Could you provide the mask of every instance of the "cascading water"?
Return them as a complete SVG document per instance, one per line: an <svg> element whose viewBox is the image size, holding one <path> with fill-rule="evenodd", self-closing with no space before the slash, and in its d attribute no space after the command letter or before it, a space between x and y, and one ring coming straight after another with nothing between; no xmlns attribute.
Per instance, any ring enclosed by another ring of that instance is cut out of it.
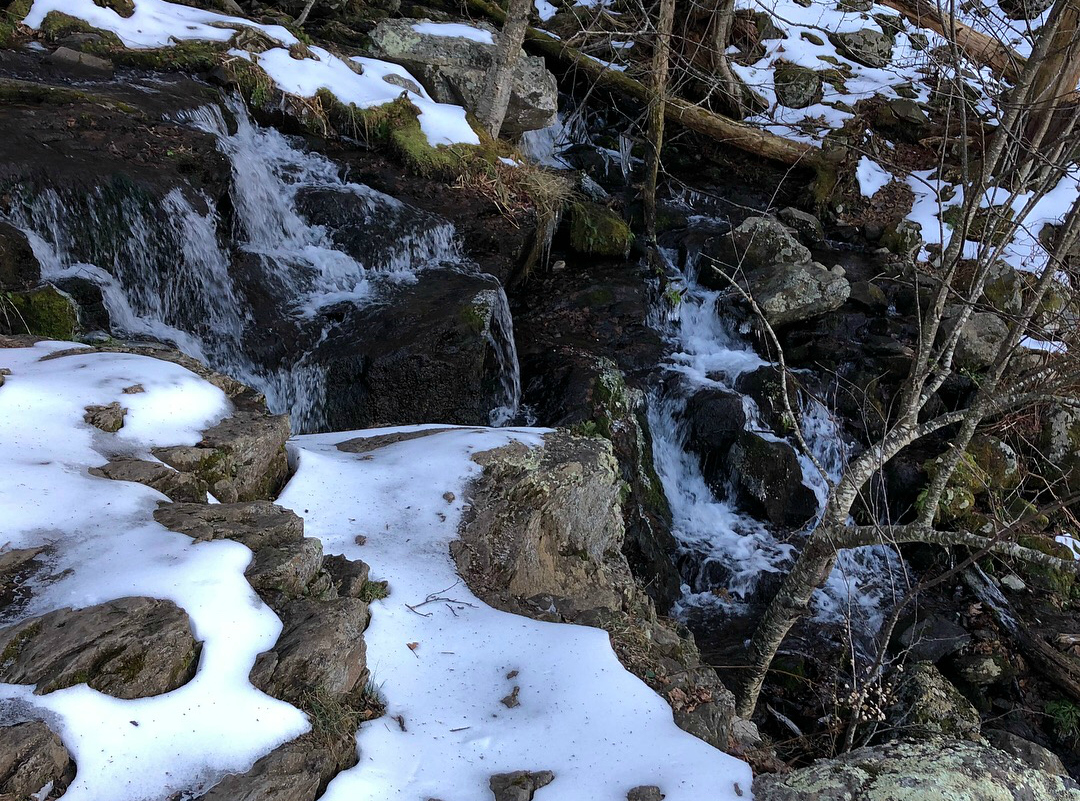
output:
<svg viewBox="0 0 1080 801"><path fill-rule="evenodd" d="M690 450L684 418L689 397L706 388L733 392L738 376L767 364L733 332L718 310L721 293L702 286L697 281L697 256L691 253L676 267L674 252L664 252L670 273L681 289L681 299L673 309L666 299L657 307L653 324L666 335L673 351L664 367L668 375L664 389L651 395L649 408L654 460L672 510L674 533L681 546L685 591L680 610L737 607L754 593L763 574L785 571L795 554L794 547L778 540L765 524L740 511L727 498L718 498L704 477L699 458ZM814 595L814 614L819 621L857 620L859 630L870 635L880 626L880 600L895 593L903 565L892 548L874 547L843 551L825 586ZM802 454L803 480L824 504L829 481L838 479L848 455L834 416L818 401L810 401L802 416L802 436L827 476L821 476L810 458ZM773 439L752 398L742 397L748 429Z"/></svg>
<svg viewBox="0 0 1080 801"><path fill-rule="evenodd" d="M173 189L161 200L127 186L107 186L75 199L50 188L15 199L10 221L28 234L46 280L84 278L99 286L115 333L171 341L186 352L262 391L272 411L290 413L295 431L322 429L327 389L327 370L313 358L314 349L328 338L340 318L331 312L334 305L381 302L380 289L415 281L422 270L444 267L476 271L462 259L452 224L365 186L342 179L338 165L322 156L299 149L278 131L257 126L239 101L228 103L234 131L217 105L183 113L181 121L213 135L232 168L230 233L212 199ZM520 383L509 308L501 286L492 302L488 336L498 365L502 390L490 418L503 425L515 417L520 400Z"/></svg>

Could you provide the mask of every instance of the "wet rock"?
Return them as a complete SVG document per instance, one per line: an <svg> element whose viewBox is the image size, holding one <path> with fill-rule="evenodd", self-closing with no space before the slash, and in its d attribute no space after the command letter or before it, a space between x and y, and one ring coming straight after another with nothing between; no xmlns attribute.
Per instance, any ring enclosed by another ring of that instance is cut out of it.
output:
<svg viewBox="0 0 1080 801"><path fill-rule="evenodd" d="M298 600L287 603L279 610L284 628L272 650L259 655L250 675L250 680L256 687L277 698L295 702L312 692L324 692L334 696L347 696L361 690L367 677L366 650L363 634L369 619L368 604L354 598L339 598L331 601Z"/></svg>
<svg viewBox="0 0 1080 801"><path fill-rule="evenodd" d="M772 365L764 365L755 370L741 374L736 381L736 391L750 397L756 404L760 418L777 436L785 436L793 431L796 422L787 411L788 405L794 411L800 410L801 406L795 376L789 375L786 382L782 381L782 373L780 368ZM785 382L787 387L788 396L786 405L784 395Z"/></svg>
<svg viewBox="0 0 1080 801"><path fill-rule="evenodd" d="M63 340L73 339L78 330L79 322L77 310L71 298L51 284L45 284L25 291L8 292L4 298L10 312L0 316L0 334L27 334L48 339Z"/></svg>
<svg viewBox="0 0 1080 801"><path fill-rule="evenodd" d="M127 410L117 402L113 402L107 405L95 405L87 406L84 415L84 421L97 428L107 433L114 433L120 430L124 423L124 419Z"/></svg>
<svg viewBox="0 0 1080 801"><path fill-rule="evenodd" d="M17 684L36 684L35 694L44 694L83 682L102 693L123 699L141 698L162 694L185 684L195 674L201 645L194 639L186 613L170 601L132 597L78 610L60 609L0 630L0 681Z"/></svg>
<svg viewBox="0 0 1080 801"><path fill-rule="evenodd" d="M785 442L772 440L744 430L739 436L731 452L730 464L738 501L748 510L762 515L771 522L790 527L800 527L811 520L817 512L818 500L812 489L804 484L801 466L793 448Z"/></svg>
<svg viewBox="0 0 1080 801"><path fill-rule="evenodd" d="M256 553L264 547L276 547L298 541L303 537L304 521L293 512L265 501L255 501L244 503L207 505L190 503L161 504L154 513L155 520L168 529L187 535L198 541L228 539L240 542Z"/></svg>
<svg viewBox="0 0 1080 801"><path fill-rule="evenodd" d="M111 323L111 318L105 303L101 288L87 278L74 276L60 279L53 282L58 289L71 297L77 308L78 323L81 330L87 332L109 332Z"/></svg>
<svg viewBox="0 0 1080 801"><path fill-rule="evenodd" d="M706 388L695 393L687 402L683 418L687 427L687 441L689 448L699 455L704 476L714 486L721 487L726 483L728 474L727 457L738 436L745 428L747 420L742 398L739 394L716 388Z"/></svg>
<svg viewBox="0 0 1080 801"><path fill-rule="evenodd" d="M628 253L632 240L632 236L629 225L617 214L607 207L594 203L577 202L571 205L566 216L569 228L569 246L579 254L623 258Z"/></svg>
<svg viewBox="0 0 1080 801"><path fill-rule="evenodd" d="M907 651L908 659L914 662L924 662L936 663L943 658L960 650L971 642L971 635L961 626L937 615L933 615L913 623L903 630L897 638L897 644Z"/></svg>
<svg viewBox="0 0 1080 801"><path fill-rule="evenodd" d="M810 251L795 238L785 225L773 219L762 217L752 217L747 219L731 232L731 238L738 253L742 255L743 269L768 268L780 263L803 264L811 261Z"/></svg>
<svg viewBox="0 0 1080 801"><path fill-rule="evenodd" d="M56 69L61 72L77 76L86 75L110 78L114 70L112 62L103 58L66 47L61 46L48 55L45 60Z"/></svg>
<svg viewBox="0 0 1080 801"><path fill-rule="evenodd" d="M887 720L898 737L931 737L939 735L975 740L980 740L980 716L968 700L941 673L934 665L928 662L913 663L897 680L894 703L886 711Z"/></svg>
<svg viewBox="0 0 1080 801"><path fill-rule="evenodd" d="M179 471L193 474L205 482L218 500L224 503L268 499L274 496L285 481L288 471L285 443L290 434L288 415L270 415L264 408L236 408L231 416L203 432L202 440L195 446L180 446L154 449L154 455Z"/></svg>
<svg viewBox="0 0 1080 801"><path fill-rule="evenodd" d="M666 796L661 792L659 787L654 785L644 785L631 789L627 794L627 801L662 801Z"/></svg>
<svg viewBox="0 0 1080 801"><path fill-rule="evenodd" d="M828 37L841 54L862 65L873 68L884 68L892 61L894 40L894 36L869 28L853 32L831 33Z"/></svg>
<svg viewBox="0 0 1080 801"><path fill-rule="evenodd" d="M1068 771L1060 758L1050 750L1038 744L1003 730L987 730L982 733L991 745L1015 757L1031 767L1054 776L1068 777Z"/></svg>
<svg viewBox="0 0 1080 801"><path fill-rule="evenodd" d="M327 743L309 736L285 743L257 761L247 773L228 775L201 797L197 801L314 801L322 795L331 779L341 771L354 766L358 760L352 732L345 735L346 742Z"/></svg>
<svg viewBox="0 0 1080 801"><path fill-rule="evenodd" d="M823 88L821 76L814 70L781 60L774 67L774 83L778 104L793 109L802 109L820 102L823 97Z"/></svg>
<svg viewBox="0 0 1080 801"><path fill-rule="evenodd" d="M419 274L417 283L399 287L380 304L363 304L327 310L327 315L336 319L327 336L316 348L310 359L326 368L326 403L323 423L328 430L348 430L383 425L400 425L437 420L446 424L485 425L491 421L491 411L506 400L505 374L502 360L513 332L499 284L490 276L439 269Z"/></svg>
<svg viewBox="0 0 1080 801"><path fill-rule="evenodd" d="M824 228L819 218L812 214L792 207L786 207L780 211L778 216L783 223L793 229L806 241L813 243L823 242L825 238Z"/></svg>
<svg viewBox="0 0 1080 801"><path fill-rule="evenodd" d="M26 290L38 283L40 279L40 266L24 233L9 223L0 221L0 289L9 290Z"/></svg>
<svg viewBox="0 0 1080 801"><path fill-rule="evenodd" d="M207 503L207 487L205 482L192 474L179 472L160 463L131 458L117 458L103 466L88 469L90 474L104 478L122 481L129 481L146 485L166 495L170 500L178 502Z"/></svg>
<svg viewBox="0 0 1080 801"><path fill-rule="evenodd" d="M489 781L489 785L496 801L532 801L537 790L551 783L555 777L551 771L517 771L509 773L493 775Z"/></svg>
<svg viewBox="0 0 1080 801"><path fill-rule="evenodd" d="M1022 761L997 749L954 740L936 738L920 742L894 742L858 749L835 759L819 760L809 766L781 776L775 774L758 778L754 788L755 797L761 801L904 801L919 798L955 798L967 801L1080 801L1080 786L1070 779L1032 770Z"/></svg>
<svg viewBox="0 0 1080 801"><path fill-rule="evenodd" d="M413 26L425 20L400 19L383 21L370 33L375 55L408 68L420 81L436 101L464 105L469 112L476 113L481 106L487 73L494 60L495 46L458 36L437 35L415 31ZM522 54L514 70L510 100L502 130L504 134L515 136L529 130L538 130L553 123L558 109L557 85L554 75L546 69L542 58ZM475 23L476 27L493 34L493 29L484 23Z"/></svg>
<svg viewBox="0 0 1080 801"><path fill-rule="evenodd" d="M60 739L44 723L33 721L0 727L0 798L22 801L26 799L52 799L60 797L76 774L76 765ZM51 790L46 794L38 794L47 785L51 785Z"/></svg>
<svg viewBox="0 0 1080 801"><path fill-rule="evenodd" d="M4 609L10 614L16 613L32 594L30 578L43 567L44 559L47 549L43 547L31 548L0 550L0 609Z"/></svg>
<svg viewBox="0 0 1080 801"><path fill-rule="evenodd" d="M846 278L816 263L802 264L775 264L768 269L756 270L747 275L747 282L750 292L771 325L782 326L803 321L826 314L840 308L847 300L850 294L850 285Z"/></svg>

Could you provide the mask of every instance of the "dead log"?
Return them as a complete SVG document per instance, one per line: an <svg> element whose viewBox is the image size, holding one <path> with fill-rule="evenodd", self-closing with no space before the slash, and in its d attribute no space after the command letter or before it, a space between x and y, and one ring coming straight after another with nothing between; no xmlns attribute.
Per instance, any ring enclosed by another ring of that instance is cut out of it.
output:
<svg viewBox="0 0 1080 801"><path fill-rule="evenodd" d="M816 147L779 136L704 109L678 97L668 97L664 105L665 119L749 153L788 165L801 165L815 169L821 152ZM576 69L597 85L632 98L647 106L652 98L652 90L644 84L586 55L562 42L530 26L526 32L525 45L528 50L562 65ZM502 9L487 0L466 0L467 7L472 11L502 24L506 15Z"/></svg>

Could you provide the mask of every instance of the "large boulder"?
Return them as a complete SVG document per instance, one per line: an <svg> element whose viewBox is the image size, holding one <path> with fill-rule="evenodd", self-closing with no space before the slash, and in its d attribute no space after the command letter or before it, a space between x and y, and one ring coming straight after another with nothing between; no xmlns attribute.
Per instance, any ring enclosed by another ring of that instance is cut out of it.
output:
<svg viewBox="0 0 1080 801"><path fill-rule="evenodd" d="M980 716L971 704L949 680L930 662L918 662L910 666L898 679L893 703L886 711L886 717L895 736L922 737L941 735L972 740L980 740Z"/></svg>
<svg viewBox="0 0 1080 801"><path fill-rule="evenodd" d="M873 68L882 68L888 66L893 56L894 36L869 28L857 31L837 33L831 33L828 38L842 55L862 65Z"/></svg>
<svg viewBox="0 0 1080 801"><path fill-rule="evenodd" d="M966 801L1080 801L1080 786L1070 779L1035 770L1015 757L997 749L962 741L937 738L919 742L898 741L858 749L835 759L819 760L811 765L784 775L762 776L755 782L754 797L760 801L914 801L918 799L962 799Z"/></svg>
<svg viewBox="0 0 1080 801"><path fill-rule="evenodd" d="M155 520L170 530L192 537L196 541L227 539L239 542L255 552L267 547L276 547L300 541L303 536L304 521L292 511L264 501L229 504L162 503L154 513Z"/></svg>
<svg viewBox="0 0 1080 801"><path fill-rule="evenodd" d="M493 63L495 52L494 38L497 34L491 26L480 22L469 35L459 35L466 30L464 25L444 25L416 19L397 19L382 21L370 34L376 56L407 67L436 101L464 105L469 112L476 113L483 99L486 75ZM546 127L553 123L558 109L556 78L544 65L543 59L522 54L514 71L509 105L502 130L512 136Z"/></svg>
<svg viewBox="0 0 1080 801"><path fill-rule="evenodd" d="M839 309L847 300L850 295L851 287L846 278L815 262L799 264L788 263L774 264L771 268L752 271L747 278L750 292L771 326L782 326L814 318Z"/></svg>
<svg viewBox="0 0 1080 801"><path fill-rule="evenodd" d="M786 226L774 219L765 217L750 217L743 222L731 232L731 238L738 254L742 256L742 265L747 269L770 267L779 263L805 264L811 260L811 253Z"/></svg>
<svg viewBox="0 0 1080 801"><path fill-rule="evenodd" d="M42 694L84 683L105 694L124 699L142 698L162 694L185 684L195 673L201 648L193 635L186 613L170 601L139 597L130 597L78 610L60 609L0 630L0 681L16 684L36 684L35 693Z"/></svg>
<svg viewBox="0 0 1080 801"><path fill-rule="evenodd" d="M1003 318L994 312L974 312L965 320L956 344L954 362L958 368L977 372L993 365L997 360L1000 347L1008 335L1008 326ZM960 320L954 316L957 310L949 310L943 328L947 335L954 331Z"/></svg>
<svg viewBox="0 0 1080 801"><path fill-rule="evenodd" d="M686 428L687 448L698 454L704 476L717 489L726 483L728 475L728 455L737 438L745 429L747 418L742 397L737 393L718 388L707 388L699 391L688 399L683 417Z"/></svg>
<svg viewBox="0 0 1080 801"><path fill-rule="evenodd" d="M776 524L791 527L800 527L810 521L818 511L818 499L813 490L803 482L802 467L794 450L788 443L744 430L739 436L731 452L730 467L735 482L736 496L742 506Z"/></svg>
<svg viewBox="0 0 1080 801"><path fill-rule="evenodd" d="M52 799L60 797L75 775L76 767L69 753L57 735L41 722L31 721L12 725L0 726L0 798L18 801L25 799ZM50 790L46 793L40 792L47 786Z"/></svg>
<svg viewBox="0 0 1080 801"><path fill-rule="evenodd" d="M784 61L779 61L774 68L774 85L778 103L789 108L802 109L820 102L823 97L823 87L821 75L812 69Z"/></svg>

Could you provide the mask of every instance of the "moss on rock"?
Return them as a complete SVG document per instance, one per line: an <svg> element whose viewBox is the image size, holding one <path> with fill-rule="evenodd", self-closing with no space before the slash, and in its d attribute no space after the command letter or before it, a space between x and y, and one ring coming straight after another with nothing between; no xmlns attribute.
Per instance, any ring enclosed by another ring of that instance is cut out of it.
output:
<svg viewBox="0 0 1080 801"><path fill-rule="evenodd" d="M612 210L594 203L584 202L572 203L569 209L570 225L570 245L576 252L587 255L623 257L628 253L632 240L632 236L629 225Z"/></svg>
<svg viewBox="0 0 1080 801"><path fill-rule="evenodd" d="M6 329L6 333L31 335L60 340L74 339L78 326L77 308L69 296L48 284L31 290L0 295L0 329Z"/></svg>

